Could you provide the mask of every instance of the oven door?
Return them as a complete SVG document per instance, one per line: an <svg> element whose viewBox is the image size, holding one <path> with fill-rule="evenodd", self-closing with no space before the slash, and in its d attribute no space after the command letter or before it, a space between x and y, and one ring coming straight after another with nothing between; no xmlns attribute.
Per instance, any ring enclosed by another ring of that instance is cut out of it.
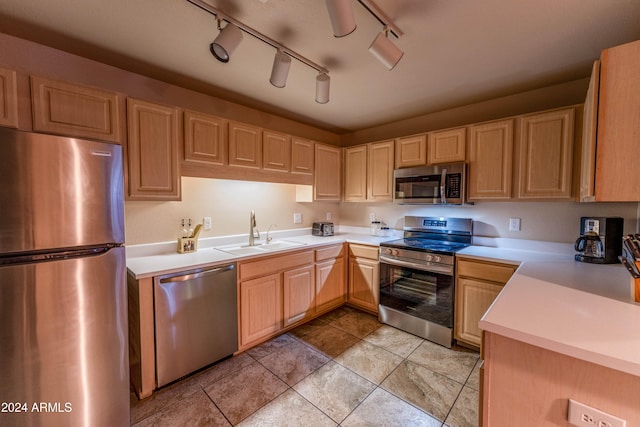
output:
<svg viewBox="0 0 640 427"><path fill-rule="evenodd" d="M444 266L430 263L420 264L409 261L392 259L380 256L380 305L390 308L399 312L431 322L449 329L453 328L454 312L454 285L453 266Z"/></svg>

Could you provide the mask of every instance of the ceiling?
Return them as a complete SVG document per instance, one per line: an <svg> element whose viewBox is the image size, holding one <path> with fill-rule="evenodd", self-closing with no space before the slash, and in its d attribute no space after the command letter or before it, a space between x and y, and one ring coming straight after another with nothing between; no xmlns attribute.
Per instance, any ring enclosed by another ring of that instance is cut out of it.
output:
<svg viewBox="0 0 640 427"><path fill-rule="evenodd" d="M315 103L315 70L294 60L285 88L277 88L268 83L275 49L247 34L227 64L219 62L209 52L209 45L218 33L215 17L185 0L2 0L0 8L0 31L136 72L336 132L343 133L578 79L589 76L592 63L605 48L640 39L640 0L373 0L404 34L393 42L406 53L391 72L368 52L368 47L383 26L358 2L352 1L358 27L354 33L342 38L334 38L324 0L205 0L232 17L330 70L331 92L329 104Z"/></svg>

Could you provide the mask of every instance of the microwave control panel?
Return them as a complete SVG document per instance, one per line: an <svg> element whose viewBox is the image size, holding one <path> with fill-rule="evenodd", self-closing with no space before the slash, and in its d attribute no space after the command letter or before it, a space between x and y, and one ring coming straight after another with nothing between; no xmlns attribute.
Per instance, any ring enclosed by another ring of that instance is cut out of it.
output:
<svg viewBox="0 0 640 427"><path fill-rule="evenodd" d="M447 174L446 179L446 198L461 198L461 185L462 173L456 173L454 174Z"/></svg>

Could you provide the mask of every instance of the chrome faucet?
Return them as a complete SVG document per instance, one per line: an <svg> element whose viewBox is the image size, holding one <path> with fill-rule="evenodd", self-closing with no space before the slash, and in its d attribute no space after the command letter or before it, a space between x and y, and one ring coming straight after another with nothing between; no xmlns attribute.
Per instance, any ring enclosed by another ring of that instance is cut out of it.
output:
<svg viewBox="0 0 640 427"><path fill-rule="evenodd" d="M255 244L255 240L256 236L260 240L260 236L259 232L256 227L255 212L254 210L251 210L250 217L250 225L249 242L249 246L254 246Z"/></svg>

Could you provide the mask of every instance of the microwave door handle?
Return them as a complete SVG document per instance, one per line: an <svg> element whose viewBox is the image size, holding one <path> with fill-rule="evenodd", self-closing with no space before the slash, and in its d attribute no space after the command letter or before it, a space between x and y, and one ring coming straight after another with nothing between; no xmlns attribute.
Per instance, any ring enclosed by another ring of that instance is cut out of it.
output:
<svg viewBox="0 0 640 427"><path fill-rule="evenodd" d="M442 204L446 204L446 191L445 193L446 181L447 169L443 169L441 175L440 187L441 201Z"/></svg>

